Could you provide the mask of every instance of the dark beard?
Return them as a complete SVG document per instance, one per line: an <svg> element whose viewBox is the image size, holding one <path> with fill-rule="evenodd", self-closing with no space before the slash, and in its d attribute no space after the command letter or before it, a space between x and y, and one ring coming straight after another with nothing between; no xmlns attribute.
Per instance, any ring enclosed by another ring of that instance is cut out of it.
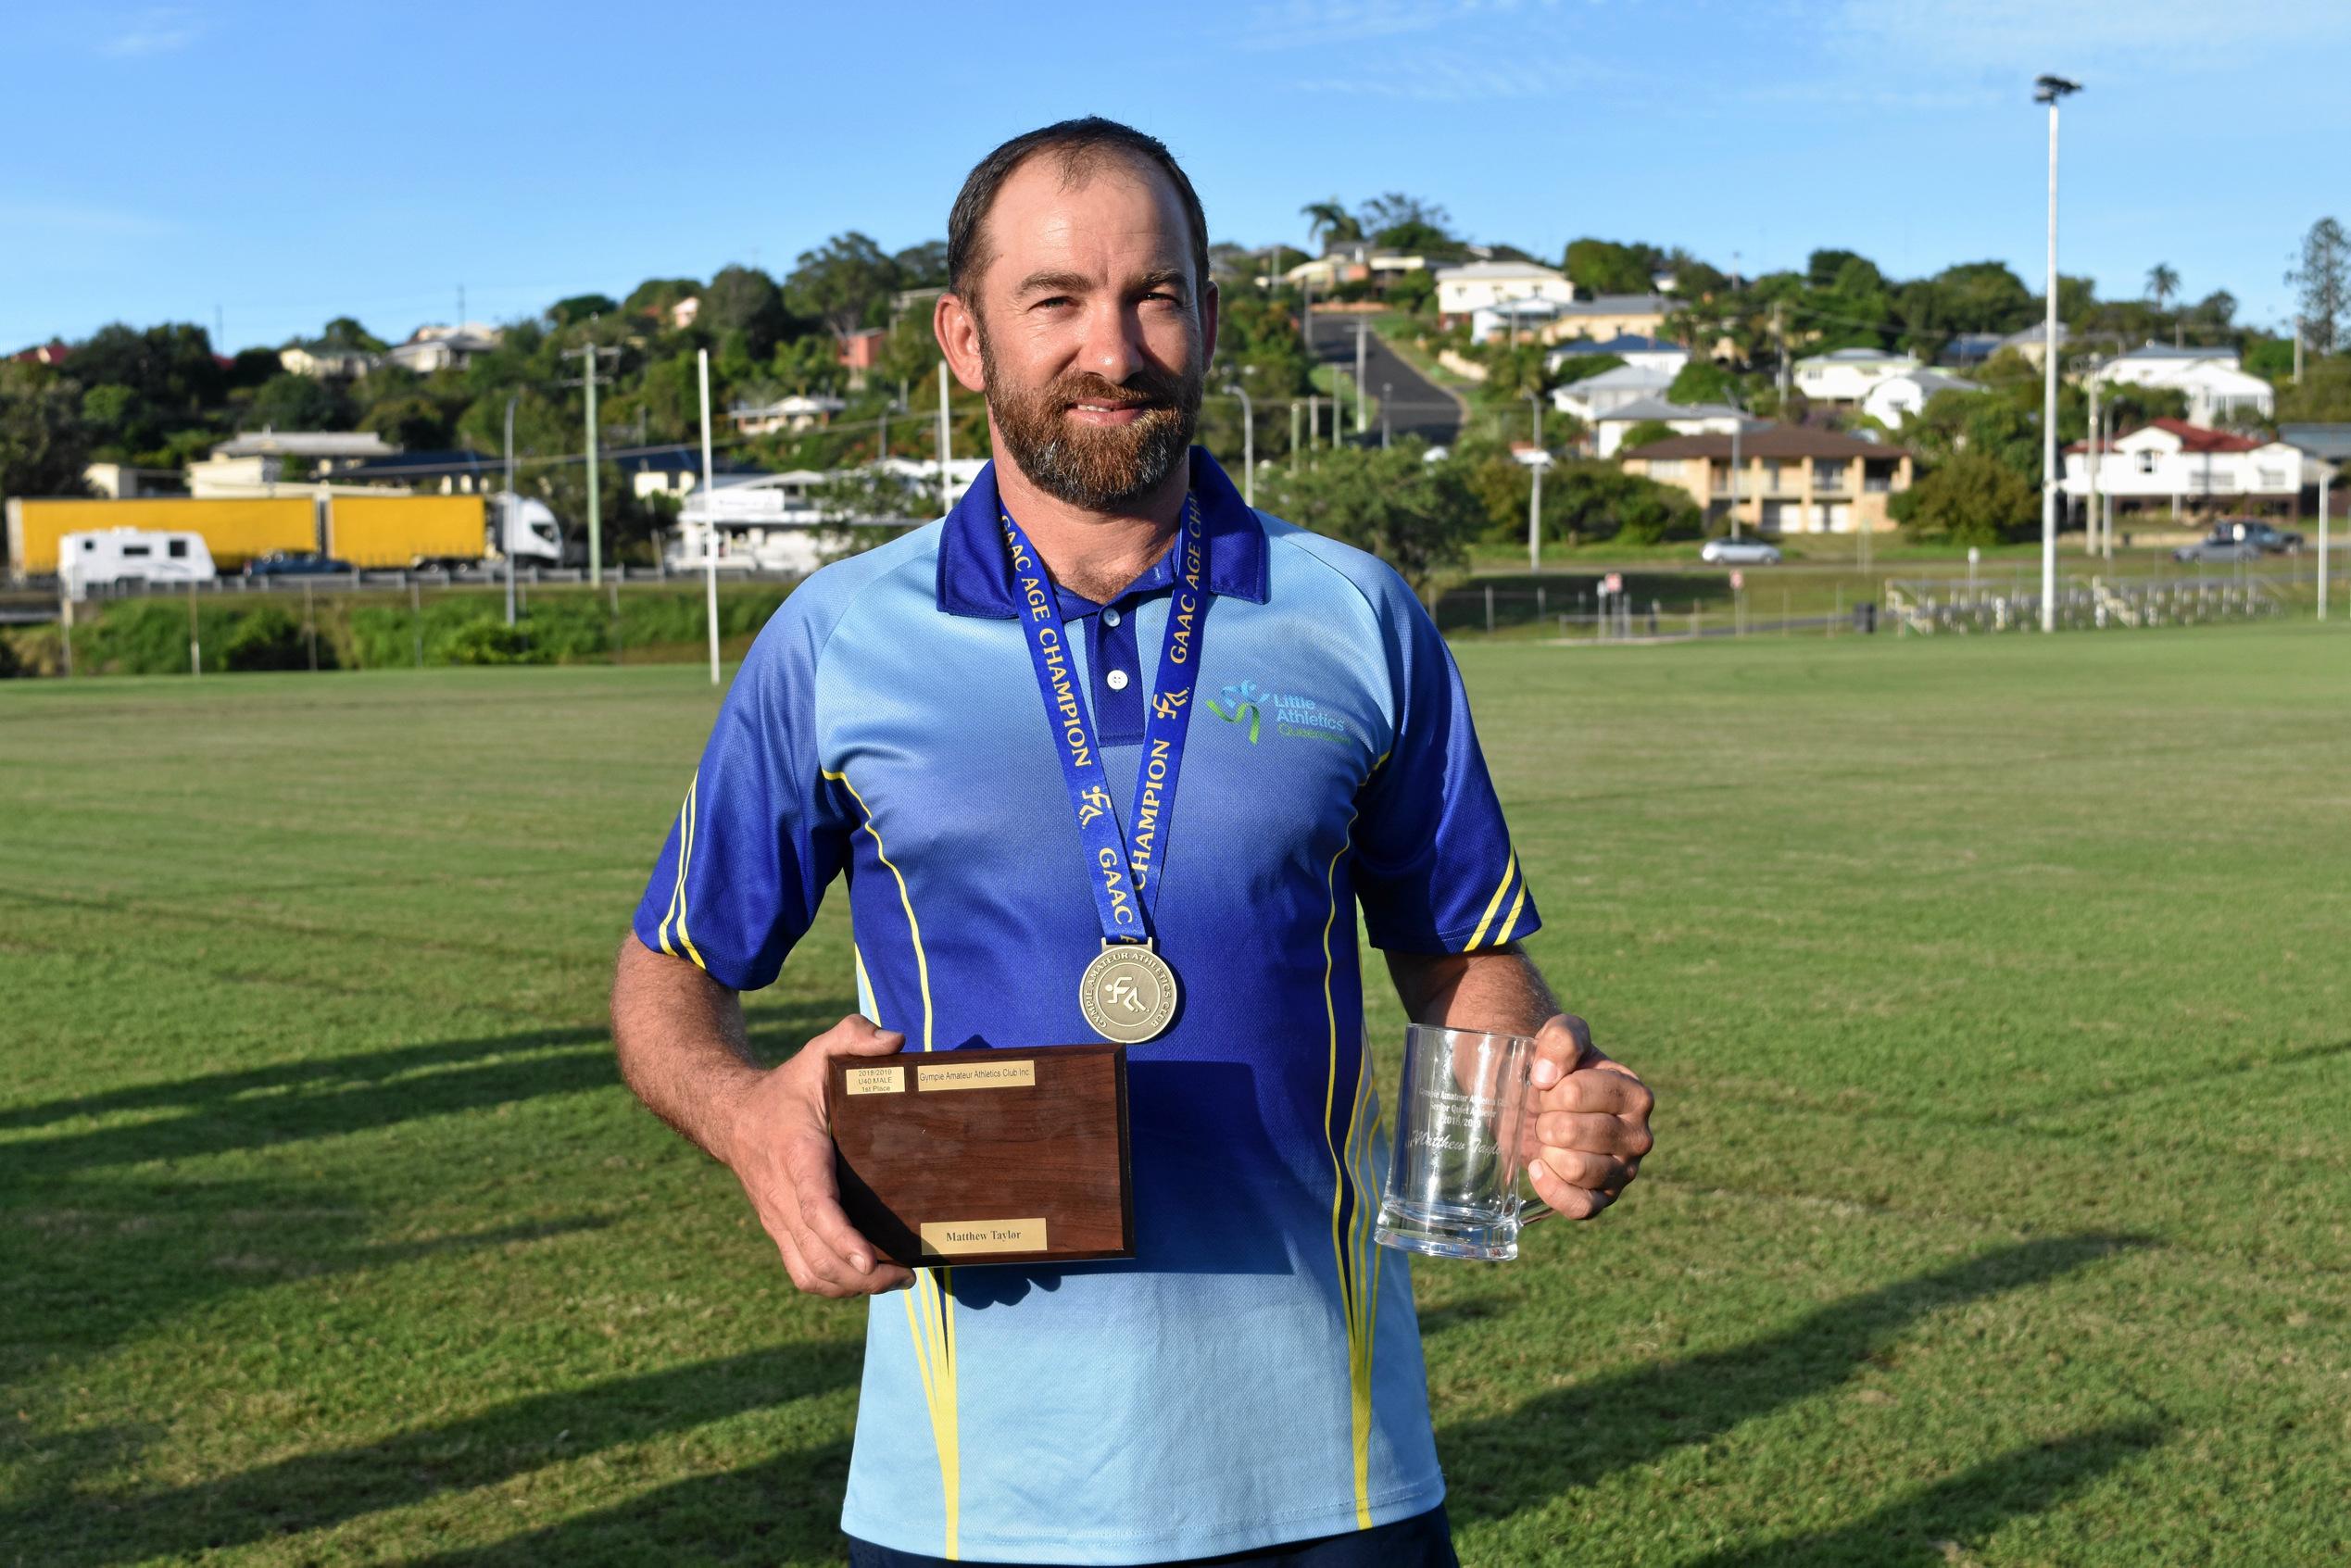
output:
<svg viewBox="0 0 2351 1568"><path fill-rule="evenodd" d="M1062 501L1088 511L1115 513L1153 493L1187 457L1196 431L1204 382L1204 366L1176 379L1147 367L1121 384L1087 371L1068 372L1038 389L1010 390L999 378L984 327L979 339L988 406L1010 458L1031 482ZM1064 417L1069 408L1087 401L1115 406L1148 405L1142 417L1123 427L1074 426Z"/></svg>

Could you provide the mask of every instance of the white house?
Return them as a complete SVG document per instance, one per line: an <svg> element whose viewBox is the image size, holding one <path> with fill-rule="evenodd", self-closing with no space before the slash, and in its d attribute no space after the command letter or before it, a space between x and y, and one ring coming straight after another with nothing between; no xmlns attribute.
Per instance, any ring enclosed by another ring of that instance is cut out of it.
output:
<svg viewBox="0 0 2351 1568"><path fill-rule="evenodd" d="M1691 352L1678 345L1647 335L1623 333L1603 339L1578 338L1563 341L1546 358L1546 365L1555 371L1565 362L1577 357L1607 355L1621 358L1627 365L1677 373L1690 362Z"/></svg>
<svg viewBox="0 0 2351 1568"><path fill-rule="evenodd" d="M2121 384L2178 389L2186 395L2189 423L2204 425L2242 413L2270 417L2275 411L2275 392L2269 381L2243 370L2239 353L2228 347L2171 346L2151 342L2106 361L2090 372L2090 379L2102 385Z"/></svg>
<svg viewBox="0 0 2351 1568"><path fill-rule="evenodd" d="M1999 339L1993 352L2013 349L2038 370L2043 366L2044 359L2044 343L2047 333L2047 323L2044 319ZM2061 351L2068 345L2070 338L2069 329L2061 321L2056 328L2056 342Z"/></svg>
<svg viewBox="0 0 2351 1568"><path fill-rule="evenodd" d="M1532 340L1555 319L1560 307L1558 302L1537 295L1501 301L1477 307L1470 313L1473 342L1506 337Z"/></svg>
<svg viewBox="0 0 2351 1568"><path fill-rule="evenodd" d="M456 326L430 324L418 328L408 341L386 351L382 358L421 374L429 374L443 369L462 369L477 355L497 347L503 339L499 330L480 322L468 322Z"/></svg>
<svg viewBox="0 0 2351 1568"><path fill-rule="evenodd" d="M1915 357L1878 349L1854 347L1798 358L1793 367L1794 385L1815 403L1859 405L1879 383L1892 377L1922 369Z"/></svg>
<svg viewBox="0 0 2351 1568"><path fill-rule="evenodd" d="M764 404L737 404L729 412L740 433L758 434L780 431L800 432L827 425L831 417L847 408L842 400L826 395L794 395Z"/></svg>
<svg viewBox="0 0 2351 1568"><path fill-rule="evenodd" d="M1440 322L1446 326L1481 307L1514 299L1542 298L1565 306L1575 299L1574 287L1561 271L1535 263L1489 260L1437 269L1434 275Z"/></svg>
<svg viewBox="0 0 2351 1568"><path fill-rule="evenodd" d="M2176 419L2160 419L2103 445L2095 460L2097 490L2124 504L2166 505L2175 513L2208 507L2226 508L2266 501L2292 505L2305 484L2307 455L2293 445L2202 428ZM2069 500L2085 499L2089 491L2091 458L2088 442L2077 442L2066 448L2063 491Z"/></svg>
<svg viewBox="0 0 2351 1568"><path fill-rule="evenodd" d="M321 379L347 380L366 375L378 362L377 356L363 349L337 347L322 345L295 345L281 351L279 358L283 369L288 372Z"/></svg>
<svg viewBox="0 0 2351 1568"><path fill-rule="evenodd" d="M1982 390L1980 384L1936 370L1922 368L1886 377L1867 392L1861 401L1862 410L1889 427L1897 429L1917 414L1932 396L1942 391L1975 392Z"/></svg>
<svg viewBox="0 0 2351 1568"><path fill-rule="evenodd" d="M817 470L760 475L732 483L720 480L709 493L689 494L680 510L678 525L664 557L673 570L691 570L702 564L711 529L716 531L721 569L810 571L821 564L831 536L858 526L888 526L932 520L959 501L988 462L985 457L950 458L946 469L947 496L937 497L940 471L937 462L888 458L869 465L918 487L921 498L916 517L845 522L825 517L815 503L816 489L838 476Z"/></svg>
<svg viewBox="0 0 2351 1568"><path fill-rule="evenodd" d="M184 470L190 495L198 498L224 498L271 495L283 480L286 458L307 459L320 481L371 459L391 457L401 450L373 432L265 432L241 433L214 446L206 459L189 463Z"/></svg>
<svg viewBox="0 0 2351 1568"><path fill-rule="evenodd" d="M1627 364L1556 387L1551 395L1555 408L1588 424L1613 409L1642 398L1663 398L1676 378L1673 371Z"/></svg>
<svg viewBox="0 0 2351 1568"><path fill-rule="evenodd" d="M1678 435L1729 433L1763 428L1766 421L1759 420L1729 405L1712 404L1678 405L1655 397L1646 397L1618 405L1590 420L1595 454L1603 458L1613 457L1621 445L1626 433L1638 424L1652 421L1664 423Z"/></svg>

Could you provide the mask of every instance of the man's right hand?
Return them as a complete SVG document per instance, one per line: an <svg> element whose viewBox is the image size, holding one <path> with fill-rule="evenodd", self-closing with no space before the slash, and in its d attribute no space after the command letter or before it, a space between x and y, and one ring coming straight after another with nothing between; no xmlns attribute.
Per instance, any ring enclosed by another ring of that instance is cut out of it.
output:
<svg viewBox="0 0 2351 1568"><path fill-rule="evenodd" d="M882 1030L862 1016L851 1015L813 1039L788 1061L752 1079L737 1097L729 1116L724 1158L747 1193L763 1227L778 1248L794 1285L802 1291L831 1298L849 1298L898 1288L911 1284L911 1273L887 1261L852 1227L838 1202L833 1148L824 1115L825 1064L837 1056L877 1057L898 1052L905 1044L902 1033Z"/></svg>

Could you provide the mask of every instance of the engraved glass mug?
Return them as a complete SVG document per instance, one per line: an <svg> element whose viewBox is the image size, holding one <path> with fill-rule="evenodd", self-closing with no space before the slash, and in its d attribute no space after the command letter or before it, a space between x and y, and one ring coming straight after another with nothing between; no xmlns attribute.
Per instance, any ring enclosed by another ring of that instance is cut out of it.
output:
<svg viewBox="0 0 2351 1568"><path fill-rule="evenodd" d="M1553 1212L1540 1199L1521 1197L1517 1179L1534 1147L1528 1115L1536 1041L1528 1036L1414 1024L1407 1028L1393 1150L1377 1222L1376 1239L1382 1245L1424 1254L1500 1261L1515 1259L1522 1227Z"/></svg>

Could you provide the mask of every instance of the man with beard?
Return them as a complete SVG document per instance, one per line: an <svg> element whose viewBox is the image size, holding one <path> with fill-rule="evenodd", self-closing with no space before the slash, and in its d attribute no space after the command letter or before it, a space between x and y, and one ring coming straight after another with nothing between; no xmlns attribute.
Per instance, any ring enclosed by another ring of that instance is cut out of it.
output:
<svg viewBox="0 0 2351 1568"><path fill-rule="evenodd" d="M623 1074L649 1107L735 1173L799 1289L874 1300L843 1522L853 1564L1254 1562L1411 1568L1453 1563L1405 1261L1370 1240L1385 1155L1364 1046L1356 906L1413 1019L1539 1036L1533 1188L1563 1214L1589 1219L1619 1194L1650 1147L1648 1092L1559 1010L1518 944L1538 923L1447 649L1401 578L1371 557L1250 509L1193 435L1218 309L1199 199L1163 144L1121 124L1086 119L1015 138L974 169L949 218L950 285L934 324L953 372L987 396L996 460L945 520L813 575L764 629L735 679L619 958L612 1006ZM886 1261L839 1209L822 1099L827 1061L914 1050L1048 1045L1129 1039L1135 1258L1109 1263L904 1271ZM861 1009L769 1071L748 1049L737 993L773 983L833 878L847 875ZM1081 979L1113 957L1171 1003L1138 1024Z"/></svg>

